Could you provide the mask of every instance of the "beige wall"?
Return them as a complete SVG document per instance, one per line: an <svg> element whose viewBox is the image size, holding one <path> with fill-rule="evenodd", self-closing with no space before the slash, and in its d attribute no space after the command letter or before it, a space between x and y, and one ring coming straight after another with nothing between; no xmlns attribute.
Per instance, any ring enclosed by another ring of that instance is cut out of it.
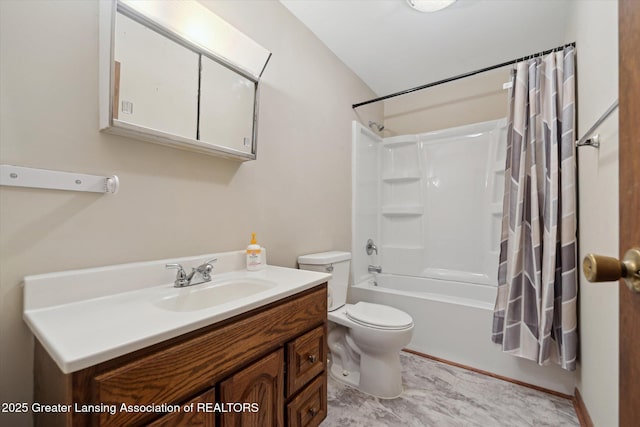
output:
<svg viewBox="0 0 640 427"><path fill-rule="evenodd" d="M618 283L590 284L581 274L579 299L580 359L577 375L577 386L596 427L614 426L618 424ZM618 29L617 2L609 0L576 1L572 20L568 28L567 40L577 41L578 81L578 133L581 137L618 97ZM601 148L597 150L589 147L579 148L579 261L589 252L618 256L618 116L616 112L595 131L601 135Z"/></svg>
<svg viewBox="0 0 640 427"><path fill-rule="evenodd" d="M277 1L215 1L207 4L224 19L273 52L261 89L258 160L242 164L98 132L97 1L1 1L0 6L0 88L1 92L0 155L1 163L95 174L118 174L122 186L117 196L7 187L0 188L0 401L30 401L32 394L32 337L22 320L22 276L55 271L245 248L253 230L269 252L269 263L295 267L297 254L333 249L350 250L350 211L351 119L382 121L381 106L359 109L356 116L350 105L374 97L373 93ZM2 417L1 425L30 425L30 416Z"/></svg>
<svg viewBox="0 0 640 427"><path fill-rule="evenodd" d="M443 84L405 95L395 97L384 102L384 122L385 128L382 134L384 137L397 135L416 134L502 118L507 116L507 91L502 89L503 83L510 81L510 67L505 67Z"/></svg>

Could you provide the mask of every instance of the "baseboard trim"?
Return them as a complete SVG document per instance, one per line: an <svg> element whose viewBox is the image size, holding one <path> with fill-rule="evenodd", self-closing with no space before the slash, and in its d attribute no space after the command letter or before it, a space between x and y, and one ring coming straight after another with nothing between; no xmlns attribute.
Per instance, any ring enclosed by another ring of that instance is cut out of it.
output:
<svg viewBox="0 0 640 427"><path fill-rule="evenodd" d="M403 351L422 357L460 368L475 372L484 375L494 378L512 383L539 391L572 401L577 409L575 397L570 395L531 384L525 382L472 367L423 353L413 350L404 348ZM581 427L593 427L593 424L587 424L583 425L581 420Z"/></svg>
<svg viewBox="0 0 640 427"><path fill-rule="evenodd" d="M583 400L578 388L575 388L575 395L573 399L574 408L578 418L581 427L594 427L593 421L592 421L586 406Z"/></svg>

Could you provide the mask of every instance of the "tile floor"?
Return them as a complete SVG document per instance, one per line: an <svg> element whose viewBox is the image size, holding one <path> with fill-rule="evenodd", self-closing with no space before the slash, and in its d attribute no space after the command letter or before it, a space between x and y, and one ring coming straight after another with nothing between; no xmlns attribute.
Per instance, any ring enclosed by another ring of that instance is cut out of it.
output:
<svg viewBox="0 0 640 427"><path fill-rule="evenodd" d="M522 386L411 354L402 352L403 378L405 390L400 398L392 400L374 398L342 384L329 377L328 390L328 416L320 427L401 427L433 426L438 427L468 426L489 427L549 426L555 427L580 426L571 401Z"/></svg>

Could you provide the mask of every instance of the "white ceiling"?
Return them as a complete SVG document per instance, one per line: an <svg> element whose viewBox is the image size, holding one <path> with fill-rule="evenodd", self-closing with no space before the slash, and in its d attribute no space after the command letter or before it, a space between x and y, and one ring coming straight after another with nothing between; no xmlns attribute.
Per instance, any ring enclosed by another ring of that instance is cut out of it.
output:
<svg viewBox="0 0 640 427"><path fill-rule="evenodd" d="M572 0L459 0L448 8L434 13L419 13L410 8L405 0L279 0L292 12L379 96L385 95L504 62L561 45L566 42L566 28Z"/></svg>

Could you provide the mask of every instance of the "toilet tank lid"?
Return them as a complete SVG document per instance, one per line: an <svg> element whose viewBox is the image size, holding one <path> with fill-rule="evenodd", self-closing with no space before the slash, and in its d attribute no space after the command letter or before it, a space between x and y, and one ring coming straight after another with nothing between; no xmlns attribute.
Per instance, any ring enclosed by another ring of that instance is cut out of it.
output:
<svg viewBox="0 0 640 427"><path fill-rule="evenodd" d="M335 251L330 251L326 252L318 253L298 256L298 264L319 265L328 264L346 261L351 259L351 252Z"/></svg>

